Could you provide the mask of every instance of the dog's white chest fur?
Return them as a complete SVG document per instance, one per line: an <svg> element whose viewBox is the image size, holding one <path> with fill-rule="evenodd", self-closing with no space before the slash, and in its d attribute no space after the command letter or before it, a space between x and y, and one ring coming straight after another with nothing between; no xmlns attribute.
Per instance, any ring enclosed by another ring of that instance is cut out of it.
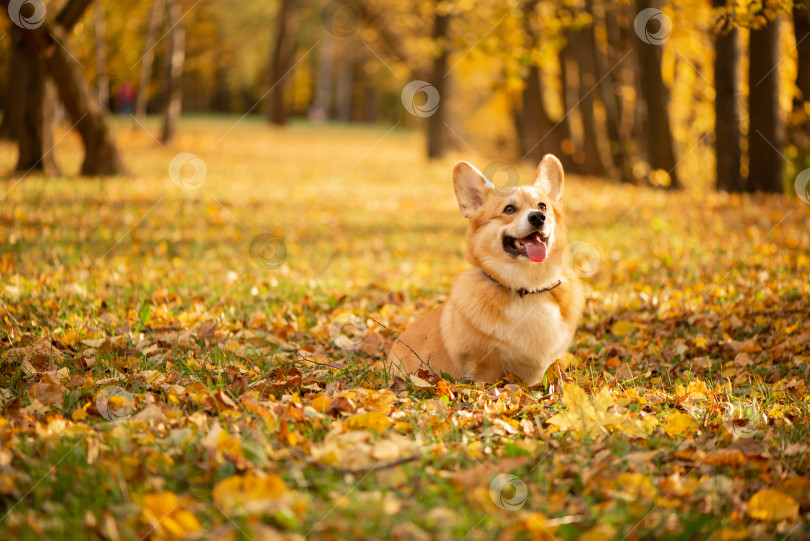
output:
<svg viewBox="0 0 810 541"><path fill-rule="evenodd" d="M502 331L505 342L500 348L504 354L502 361L506 370L520 376L530 385L535 384L550 365L565 352L573 335L573 330L564 322L558 305L549 298L549 293L544 292L516 299L508 305L504 311L505 321Z"/></svg>
<svg viewBox="0 0 810 541"><path fill-rule="evenodd" d="M538 383L549 366L564 354L572 339L574 330L564 321L558 305L548 292L529 294L521 298L515 293L498 292L511 297L508 303L494 303L488 297L463 294L468 288L456 287L452 293L454 310L445 314L442 323L443 337L450 353L455 358L462 359L472 377L478 376L474 371L490 365L499 365L504 369L502 374L487 374L496 378L511 372L519 376L530 386Z"/></svg>

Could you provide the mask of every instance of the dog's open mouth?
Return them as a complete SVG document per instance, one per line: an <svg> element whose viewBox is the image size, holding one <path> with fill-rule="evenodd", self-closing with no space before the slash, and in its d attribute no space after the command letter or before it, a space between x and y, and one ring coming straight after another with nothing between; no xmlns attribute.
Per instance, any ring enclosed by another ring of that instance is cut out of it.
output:
<svg viewBox="0 0 810 541"><path fill-rule="evenodd" d="M534 232L526 237L519 239L507 235L503 237L503 246L505 251L509 254L516 257L522 255L528 257L531 261L539 263L544 261L547 256L547 247L548 237L544 236L539 232Z"/></svg>

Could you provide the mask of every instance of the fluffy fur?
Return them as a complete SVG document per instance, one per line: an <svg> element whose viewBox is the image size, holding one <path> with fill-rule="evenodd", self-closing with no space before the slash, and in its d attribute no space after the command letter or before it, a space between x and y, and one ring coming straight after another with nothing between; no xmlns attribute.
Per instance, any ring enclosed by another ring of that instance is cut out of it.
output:
<svg viewBox="0 0 810 541"><path fill-rule="evenodd" d="M529 385L539 384L548 367L566 351L571 341L584 307L583 286L569 265L564 264L563 252L568 243L563 202L564 173L559 159L547 154L540 163L534 184L506 192L498 191L480 172L467 162L456 163L453 175L455 192L463 216L468 217L467 255L473 267L460 275L455 282L447 302L430 311L410 326L397 340L387 358L394 368L412 373L424 367L438 374L445 372L457 379L466 377L485 382L497 381L510 372L519 376ZM559 280L559 285L545 292L521 294L520 289L529 291L555 286Z"/></svg>

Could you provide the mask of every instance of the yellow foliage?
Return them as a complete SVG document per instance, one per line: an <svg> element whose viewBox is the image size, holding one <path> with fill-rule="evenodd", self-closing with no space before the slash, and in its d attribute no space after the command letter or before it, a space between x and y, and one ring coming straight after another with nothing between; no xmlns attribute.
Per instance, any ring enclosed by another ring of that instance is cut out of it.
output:
<svg viewBox="0 0 810 541"><path fill-rule="evenodd" d="M366 429L376 432L382 432L391 426L393 423L388 417L376 411L360 414L359 414L349 418L346 422L347 427L352 430L362 430Z"/></svg>
<svg viewBox="0 0 810 541"><path fill-rule="evenodd" d="M266 475L259 475L249 472L244 475L235 475L224 479L217 483L213 490L213 503L227 515L236 515L251 514L264 511L277 506L279 500L288 494L289 490L285 482L276 473L270 473Z"/></svg>
<svg viewBox="0 0 810 541"><path fill-rule="evenodd" d="M799 506L795 499L775 489L763 489L754 494L749 501L747 512L750 517L756 519L766 521L777 521L794 519L798 516Z"/></svg>

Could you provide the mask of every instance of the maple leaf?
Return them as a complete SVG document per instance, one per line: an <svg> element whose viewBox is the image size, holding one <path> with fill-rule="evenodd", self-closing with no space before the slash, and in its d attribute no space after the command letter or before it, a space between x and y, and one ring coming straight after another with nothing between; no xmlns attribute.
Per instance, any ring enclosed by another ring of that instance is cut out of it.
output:
<svg viewBox="0 0 810 541"><path fill-rule="evenodd" d="M565 388L562 401L567 410L550 418L546 421L564 430L571 430L583 433L593 437L603 433L607 433L607 428L616 428L634 437L645 438L651 433L657 422L651 417L644 419L633 418L628 414L623 414L607 411L617 403L611 398L609 390L606 386L591 398L577 384L569 383Z"/></svg>
<svg viewBox="0 0 810 541"><path fill-rule="evenodd" d="M663 431L670 436L679 436L685 434L693 433L698 428L698 424L692 416L686 413L680 412L674 412L666 418L666 423L663 428Z"/></svg>

